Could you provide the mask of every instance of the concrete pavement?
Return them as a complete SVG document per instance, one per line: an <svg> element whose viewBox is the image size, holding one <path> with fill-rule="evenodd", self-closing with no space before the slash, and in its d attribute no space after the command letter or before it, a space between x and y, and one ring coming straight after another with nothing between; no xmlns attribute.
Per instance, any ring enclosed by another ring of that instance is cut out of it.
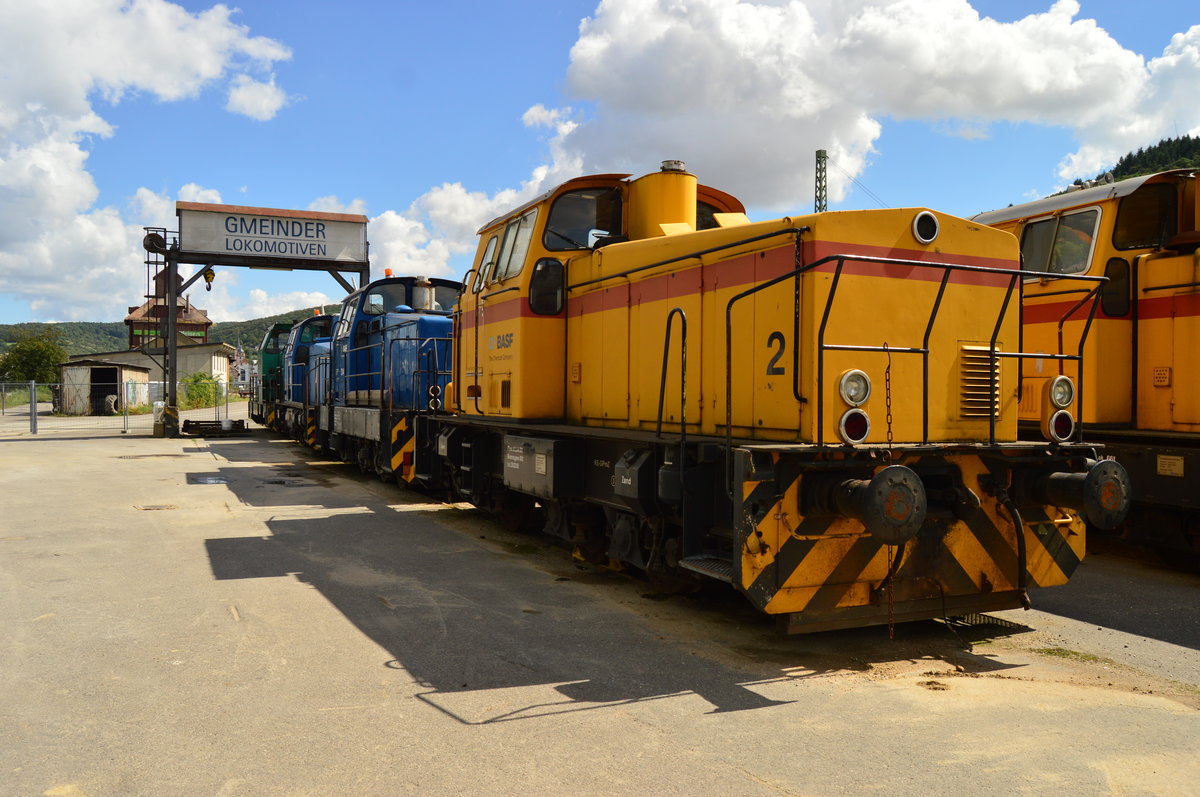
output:
<svg viewBox="0 0 1200 797"><path fill-rule="evenodd" d="M429 501L258 433L244 438L201 440L60 437L0 439L0 659L0 795L123 795L666 794L1190 794L1200 779L1198 685L1122 663L1115 674L1075 631L1082 622L1056 616L1061 626L1039 630L1034 612L1012 618L1019 623L961 628L970 650L937 622L901 627L893 643L882 628L783 639L734 594L663 598L638 581L581 568L538 538L508 535L474 510ZM1080 656L1044 655L1028 638ZM1196 650L1171 641L1184 659Z"/></svg>

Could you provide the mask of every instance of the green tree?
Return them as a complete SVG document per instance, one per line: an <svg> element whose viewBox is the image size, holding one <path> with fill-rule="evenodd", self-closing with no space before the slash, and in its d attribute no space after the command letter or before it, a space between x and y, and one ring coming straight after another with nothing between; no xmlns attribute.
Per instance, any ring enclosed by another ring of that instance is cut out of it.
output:
<svg viewBox="0 0 1200 797"><path fill-rule="evenodd" d="M67 360L67 354L59 342L58 334L54 330L46 329L36 333L24 333L0 358L0 381L34 381L44 383L58 382L59 377L59 364Z"/></svg>

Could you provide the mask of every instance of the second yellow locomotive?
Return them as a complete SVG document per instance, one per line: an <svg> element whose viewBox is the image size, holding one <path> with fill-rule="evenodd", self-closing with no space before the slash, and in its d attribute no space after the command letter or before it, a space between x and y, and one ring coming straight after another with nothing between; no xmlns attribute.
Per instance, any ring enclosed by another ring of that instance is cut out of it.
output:
<svg viewBox="0 0 1200 797"><path fill-rule="evenodd" d="M1138 507L1123 531L1134 540L1193 554L1200 553L1200 493L1197 488L1200 471L1200 391L1195 364L1200 348L1200 208L1195 169L1180 169L1116 181L1102 179L1079 190L978 215L975 219L1019 236L1026 271L1023 312L1025 347L1035 352L1082 351L1088 385L1104 387L1083 392L1080 416L1091 439L1101 441L1130 472ZM1026 366L1029 374L1079 376L1078 363L1037 359ZM1030 379L1021 398L1022 417L1035 420L1044 399ZM1099 307L1093 307L1086 286L1068 278L1079 275L1108 278L1100 289Z"/></svg>

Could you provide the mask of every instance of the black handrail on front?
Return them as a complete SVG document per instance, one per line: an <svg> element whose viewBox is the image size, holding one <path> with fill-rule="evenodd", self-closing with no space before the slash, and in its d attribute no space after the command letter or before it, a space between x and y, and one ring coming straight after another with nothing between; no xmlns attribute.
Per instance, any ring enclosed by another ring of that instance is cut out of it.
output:
<svg viewBox="0 0 1200 797"><path fill-rule="evenodd" d="M390 389L391 377L389 367L393 361L393 345L400 343L417 343L416 357L417 365L411 374L413 402L412 410L419 412L425 411L418 405L417 396L421 394L421 378L426 380L426 393L431 400L439 399L437 408L427 404L428 410L436 410L441 408L440 397L428 392L435 384L440 388L437 378L451 375L450 371L441 367L438 342L454 343L452 338L414 338L392 337L387 340L387 349L381 349L381 356L385 355L383 361L384 372L381 376L381 390L386 389L388 400L387 410L394 413L394 397ZM384 329L398 329L417 324L417 320L409 320L384 327ZM380 342L381 348L383 343L382 338Z"/></svg>
<svg viewBox="0 0 1200 797"><path fill-rule="evenodd" d="M827 256L746 290L731 298L726 307L726 413L725 434L727 495L733 501L732 414L732 313L734 306L745 298L830 263L836 264L819 327L817 346L817 422L816 445L824 445L824 356L826 351L870 351L922 355L922 443L928 443L929 407L929 343L950 275L955 272L1001 275L1008 278L1008 286L989 341L989 393L991 397L989 415L989 445L995 445L997 374L997 359L1002 358L1037 358L1080 362L1076 399L1077 406L1083 406L1083 349L1096 312L1101 284L1107 281L1107 277L1029 271L992 267L847 254L837 254ZM921 267L943 269L943 274L929 315L921 347L874 346L826 343L825 334L843 269L848 261L859 263ZM997 341L1014 292L1025 278L1042 276L1098 283L1076 308L1090 297L1092 303L1088 319L1081 334L1077 354L1053 354L997 351ZM793 368L793 393L799 397L799 368ZM797 259L799 263L802 230L796 230ZM800 307L798 290L794 314L799 317ZM1079 423L1074 434L1077 439L1083 427Z"/></svg>

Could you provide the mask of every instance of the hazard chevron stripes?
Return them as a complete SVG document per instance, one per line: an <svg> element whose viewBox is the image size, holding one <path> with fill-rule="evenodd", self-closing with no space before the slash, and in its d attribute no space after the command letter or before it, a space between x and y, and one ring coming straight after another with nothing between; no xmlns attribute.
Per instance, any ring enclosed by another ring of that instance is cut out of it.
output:
<svg viewBox="0 0 1200 797"><path fill-rule="evenodd" d="M390 436L391 446L390 463L392 472L400 479L406 482L412 482L415 475L415 470L412 466L412 458L416 442L412 424L407 416L402 415L393 423ZM408 457L408 463L404 462L406 453Z"/></svg>
<svg viewBox="0 0 1200 797"><path fill-rule="evenodd" d="M907 543L890 548L867 533L856 520L829 513L800 514L800 490L805 465L794 455L775 456L769 465L758 455L741 490L741 588L754 604L770 614L801 613L804 618L837 618L838 613L876 611L882 615L889 611L880 586L887 584L889 560L895 563L890 583L895 612L903 613L906 604L930 606L929 616L937 616L948 601L990 605L1003 598L1013 605L1019 600L1020 554L1012 518L979 484L978 474L989 474L987 464L977 454L947 456L966 487L980 499L980 506L956 507L954 513L935 507L921 532ZM1085 539L1084 523L1077 515L1055 507L1021 506L1026 553L1026 585L1047 586L1066 582L1082 559Z"/></svg>

